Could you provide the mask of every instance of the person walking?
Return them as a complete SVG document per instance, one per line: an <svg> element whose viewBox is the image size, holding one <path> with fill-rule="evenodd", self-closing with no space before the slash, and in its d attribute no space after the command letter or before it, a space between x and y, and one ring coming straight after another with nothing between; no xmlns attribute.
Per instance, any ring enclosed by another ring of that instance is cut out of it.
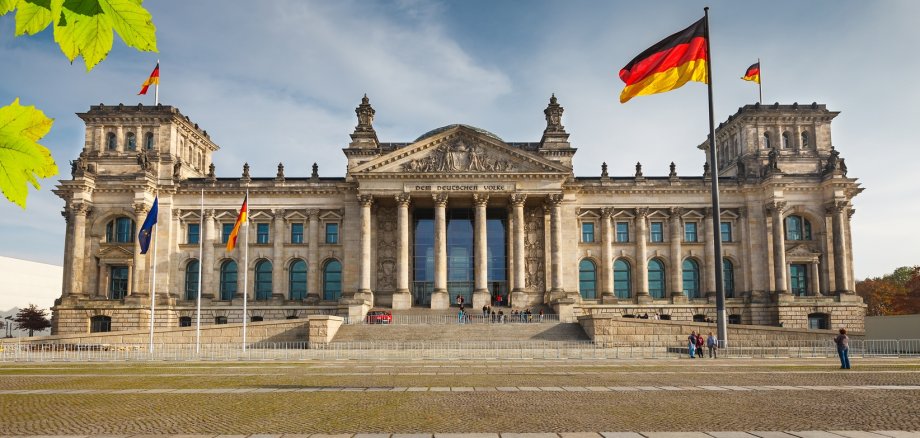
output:
<svg viewBox="0 0 920 438"><path fill-rule="evenodd" d="M695 357L695 354L697 338L695 331L692 331L689 337L688 338L688 350L689 356L691 359Z"/></svg>
<svg viewBox="0 0 920 438"><path fill-rule="evenodd" d="M705 340L701 332L697 335L696 342L696 358L703 358L704 354L703 351L703 347L705 344Z"/></svg>
<svg viewBox="0 0 920 438"><path fill-rule="evenodd" d="M712 359L717 358L717 353L718 343L712 332L710 332L706 340L706 344L708 349L709 357Z"/></svg>
<svg viewBox="0 0 920 438"><path fill-rule="evenodd" d="M848 354L848 343L849 339L846 333L847 333L846 329L842 328L839 331L839 335L834 338L834 340L841 363L840 369L850 369L850 364Z"/></svg>

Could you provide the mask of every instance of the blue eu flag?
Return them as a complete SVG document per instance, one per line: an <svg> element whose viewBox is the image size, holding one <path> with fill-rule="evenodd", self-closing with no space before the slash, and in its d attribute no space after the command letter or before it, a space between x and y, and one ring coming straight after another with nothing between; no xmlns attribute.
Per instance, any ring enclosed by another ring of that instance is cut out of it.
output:
<svg viewBox="0 0 920 438"><path fill-rule="evenodd" d="M158 209L158 196L154 201L152 207L148 213L139 232L138 237L139 245L140 243L141 254L146 254L149 248L154 225L157 223Z"/></svg>

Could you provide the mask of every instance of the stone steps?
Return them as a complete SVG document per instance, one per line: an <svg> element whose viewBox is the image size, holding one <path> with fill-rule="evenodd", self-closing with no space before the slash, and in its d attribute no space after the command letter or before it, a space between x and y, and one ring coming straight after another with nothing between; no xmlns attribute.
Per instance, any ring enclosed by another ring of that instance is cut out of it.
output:
<svg viewBox="0 0 920 438"><path fill-rule="evenodd" d="M370 325L358 324L341 326L331 343L360 342L464 342L473 341L482 342L497 341L554 342L590 341L580 325L576 323L546 323L467 324L448 324Z"/></svg>

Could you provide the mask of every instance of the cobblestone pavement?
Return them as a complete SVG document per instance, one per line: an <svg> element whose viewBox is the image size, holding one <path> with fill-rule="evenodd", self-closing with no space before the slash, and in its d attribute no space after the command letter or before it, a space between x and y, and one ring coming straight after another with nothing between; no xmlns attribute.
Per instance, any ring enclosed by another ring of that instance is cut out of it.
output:
<svg viewBox="0 0 920 438"><path fill-rule="evenodd" d="M736 437L920 437L916 432L855 432L920 430L920 360L863 360L852 371L837 370L832 360L744 360L697 361L685 360L604 361L446 362L306 362L0 364L0 435L146 435L187 434L207 436L241 434L344 434L343 438L385 438L396 432L436 438L458 438L470 431L484 433L486 438L526 438L599 438L598 433L572 434L576 430L653 431L628 434L600 433L604 438L627 437L669 438L683 436L727 438Z"/></svg>
<svg viewBox="0 0 920 438"><path fill-rule="evenodd" d="M48 438L203 438L920 438L920 432L892 430L886 431L864 431L837 430L833 431L753 431L747 432L737 431L683 432L572 432L550 433L424 433L402 434L376 433L341 434L261 434L239 435L148 435L47 435ZM4 438L13 438L17 436L0 436Z"/></svg>

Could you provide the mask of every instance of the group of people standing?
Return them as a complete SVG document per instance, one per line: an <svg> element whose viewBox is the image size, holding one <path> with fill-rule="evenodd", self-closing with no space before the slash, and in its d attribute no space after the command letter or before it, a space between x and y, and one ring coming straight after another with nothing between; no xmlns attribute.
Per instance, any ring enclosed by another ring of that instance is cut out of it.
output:
<svg viewBox="0 0 920 438"><path fill-rule="evenodd" d="M704 344L708 348L709 358L717 358L718 341L711 331L709 332L708 337L704 337L702 333L698 334L693 330L688 338L688 350L690 358L700 358L704 356L703 349Z"/></svg>

